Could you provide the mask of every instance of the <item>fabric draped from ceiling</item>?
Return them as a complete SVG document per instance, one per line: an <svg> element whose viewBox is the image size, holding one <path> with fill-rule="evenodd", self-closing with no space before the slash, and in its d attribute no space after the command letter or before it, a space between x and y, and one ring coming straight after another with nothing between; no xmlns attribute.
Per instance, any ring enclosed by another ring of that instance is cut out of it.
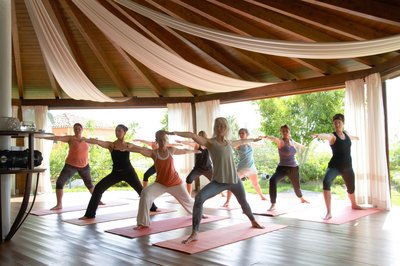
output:
<svg viewBox="0 0 400 266"><path fill-rule="evenodd" d="M188 131L193 132L193 128L192 107L190 103L179 103L175 104L167 104L168 112L168 131ZM187 175L192 169L194 165L194 154L189 154L185 155L174 156L175 166L181 178L185 179ZM170 135L169 138L170 143L174 143L178 138L177 136Z"/></svg>
<svg viewBox="0 0 400 266"><path fill-rule="evenodd" d="M372 74L365 78L365 83L362 79L346 81L345 124L346 130L352 135L360 137L358 141L353 141L352 152L353 166L356 176L356 199L359 204L370 204L382 209L389 210L391 206L387 164L385 146L385 137L383 105L381 82L379 74Z"/></svg>
<svg viewBox="0 0 400 266"><path fill-rule="evenodd" d="M245 81L224 76L197 66L187 61L163 48L136 31L113 14L96 1L88 1L72 0L75 5L113 42L122 48L130 55L153 71L171 80L189 87L210 92L226 92L243 90L268 85L271 83Z"/></svg>
<svg viewBox="0 0 400 266"><path fill-rule="evenodd" d="M54 21L52 21L42 1L34 0L24 0L31 20L38 38L41 49L45 59L54 76L66 94L73 99L82 100L87 100L99 102L108 102L125 101L130 98L124 98L117 100L110 98L97 89L80 68L57 29Z"/></svg>
<svg viewBox="0 0 400 266"><path fill-rule="evenodd" d="M319 59L333 59L350 58L374 55L399 50L400 48L400 35L398 35L372 40L365 41L343 42L310 43L300 42L295 42L266 39L249 36L244 36L204 27L169 16L145 7L132 1L126 0L113 0L116 2L150 19L159 24L193 35L229 46L259 53L285 57Z"/></svg>
<svg viewBox="0 0 400 266"><path fill-rule="evenodd" d="M38 193L48 193L52 192L52 189L50 177L50 155L52 148L53 141L51 141L40 139L35 139L34 144L34 149L38 150L42 153L43 159L40 168L48 169L45 172L40 174L38 186ZM48 131L49 127L48 122L48 106L22 106L22 116L24 121L34 122L36 126L36 129L42 129Z"/></svg>
<svg viewBox="0 0 400 266"><path fill-rule="evenodd" d="M206 132L209 139L213 136L213 127L215 118L219 117L220 111L220 101L218 100L213 100L211 101L199 102L195 103L196 113L196 121L197 133L202 130Z"/></svg>

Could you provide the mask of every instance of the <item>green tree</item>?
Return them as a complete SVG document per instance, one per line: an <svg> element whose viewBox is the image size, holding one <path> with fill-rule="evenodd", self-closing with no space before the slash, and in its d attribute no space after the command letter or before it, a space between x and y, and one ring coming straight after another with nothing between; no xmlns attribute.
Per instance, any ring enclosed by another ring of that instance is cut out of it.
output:
<svg viewBox="0 0 400 266"><path fill-rule="evenodd" d="M229 137L227 138L232 139L238 139L238 135L239 127L236 117L234 115L230 115L225 118L227 119L230 131Z"/></svg>

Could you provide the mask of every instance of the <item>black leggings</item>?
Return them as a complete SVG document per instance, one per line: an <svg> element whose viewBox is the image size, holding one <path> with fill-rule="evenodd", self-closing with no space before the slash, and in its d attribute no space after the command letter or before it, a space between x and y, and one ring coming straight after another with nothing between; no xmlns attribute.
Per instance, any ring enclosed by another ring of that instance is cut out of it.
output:
<svg viewBox="0 0 400 266"><path fill-rule="evenodd" d="M110 187L122 181L126 182L140 195L143 188L141 183L133 167L121 170L114 170L108 175L98 182L94 188L93 193L89 202L85 215L85 217L92 218L96 217L96 212L103 193ZM153 204L151 210L155 210L157 207Z"/></svg>
<svg viewBox="0 0 400 266"><path fill-rule="evenodd" d="M275 172L269 181L269 191L271 203L276 203L277 193L277 184L280 180L286 176L288 176L293 186L296 196L300 198L302 197L302 193L300 188L299 173L299 167L278 166Z"/></svg>
<svg viewBox="0 0 400 266"><path fill-rule="evenodd" d="M143 181L148 182L150 176L151 176L156 173L156 170L155 165L153 165L144 173L143 180Z"/></svg>

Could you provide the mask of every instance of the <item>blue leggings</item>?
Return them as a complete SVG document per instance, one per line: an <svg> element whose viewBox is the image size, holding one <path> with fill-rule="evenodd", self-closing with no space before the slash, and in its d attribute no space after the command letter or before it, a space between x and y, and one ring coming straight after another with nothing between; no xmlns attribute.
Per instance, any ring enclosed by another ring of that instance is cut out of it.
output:
<svg viewBox="0 0 400 266"><path fill-rule="evenodd" d="M333 180L339 175L341 175L345 182L347 189L348 194L353 194L355 190L355 175L353 170L351 166L350 167L342 168L343 169L335 168L327 168L323 182L323 190L330 190Z"/></svg>
<svg viewBox="0 0 400 266"><path fill-rule="evenodd" d="M251 221L255 220L250 207L246 199L246 193L243 185L240 179L239 179L238 183L235 184L219 183L213 180L209 183L196 195L194 204L193 211L192 225L193 231L198 231L201 220L203 213L203 205L206 200L220 193L225 190L230 190L235 196L240 204L243 211Z"/></svg>

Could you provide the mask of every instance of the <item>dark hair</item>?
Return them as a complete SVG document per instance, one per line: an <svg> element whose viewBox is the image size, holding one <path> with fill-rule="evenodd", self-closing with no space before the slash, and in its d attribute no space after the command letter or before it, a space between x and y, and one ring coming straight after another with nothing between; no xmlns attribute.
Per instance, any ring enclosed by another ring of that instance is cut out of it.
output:
<svg viewBox="0 0 400 266"><path fill-rule="evenodd" d="M249 135L249 132L247 128L240 128L238 132L239 133L241 132L239 131L243 131L247 134L245 135Z"/></svg>
<svg viewBox="0 0 400 266"><path fill-rule="evenodd" d="M281 130L285 128L290 131L290 127L286 124L285 124L281 126L280 129Z"/></svg>
<svg viewBox="0 0 400 266"><path fill-rule="evenodd" d="M339 113L337 114L336 114L333 116L332 121L339 120L341 120L344 124L344 115Z"/></svg>
<svg viewBox="0 0 400 266"><path fill-rule="evenodd" d="M83 130L83 126L79 123L75 123L73 126L74 129L76 125L77 126L78 126L82 128Z"/></svg>
<svg viewBox="0 0 400 266"><path fill-rule="evenodd" d="M116 126L116 130L118 128L120 128L125 132L129 131L128 130L128 129L125 125L121 124L120 124Z"/></svg>

